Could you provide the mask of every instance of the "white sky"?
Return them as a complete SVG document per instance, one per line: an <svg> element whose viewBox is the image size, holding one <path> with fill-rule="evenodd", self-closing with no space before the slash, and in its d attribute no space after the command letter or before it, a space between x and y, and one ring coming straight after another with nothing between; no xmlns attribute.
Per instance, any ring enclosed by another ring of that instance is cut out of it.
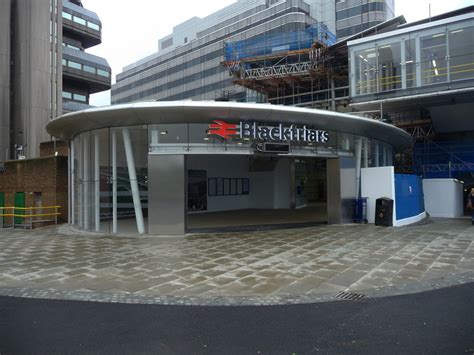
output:
<svg viewBox="0 0 474 355"><path fill-rule="evenodd" d="M174 26L194 16L203 17L236 1L234 0L177 0L176 2L168 0L83 0L84 7L97 13L102 22L102 44L87 50L87 52L106 58L112 68L112 81L115 82L115 75L121 72L123 67L156 52L158 47L158 39L171 33ZM429 5L430 3L432 16L470 5L474 5L474 0L395 0L396 15L404 15L409 23L429 16ZM110 104L110 91L92 95L90 101L91 105L100 106Z"/></svg>

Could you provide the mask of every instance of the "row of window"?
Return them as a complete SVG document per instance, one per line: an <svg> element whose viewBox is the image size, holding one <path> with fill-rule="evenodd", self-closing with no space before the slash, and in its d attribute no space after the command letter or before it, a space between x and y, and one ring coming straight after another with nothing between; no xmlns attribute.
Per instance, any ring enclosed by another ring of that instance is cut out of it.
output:
<svg viewBox="0 0 474 355"><path fill-rule="evenodd" d="M113 90L113 95L117 95L123 92L127 92L159 79L166 78L173 74L182 72L182 71L195 66L200 65L218 58L222 58L224 54L224 50L220 47L219 49L205 54L201 56L177 65L173 65L162 71L142 78L137 80L132 83L124 85ZM211 68L204 71L200 71L193 75L188 75L183 79L178 79L172 82L160 85L161 89L154 88L155 93L169 89L207 77L225 71L219 66L217 67ZM275 30L284 33L285 31L298 30L300 29L293 27L294 24L287 24L275 29ZM273 31L267 31L264 35L269 35ZM125 79L124 78L120 78L119 82Z"/></svg>
<svg viewBox="0 0 474 355"><path fill-rule="evenodd" d="M386 10L386 4L383 2L372 2L361 5L338 11L336 13L336 20L341 20L352 17L356 16L360 16L367 13L376 11L385 12Z"/></svg>
<svg viewBox="0 0 474 355"><path fill-rule="evenodd" d="M362 24L351 26L346 28L340 29L337 30L337 38L339 39L351 36L363 31L376 25L382 22L378 21L372 21L374 22L370 22Z"/></svg>
<svg viewBox="0 0 474 355"><path fill-rule="evenodd" d="M80 50L82 49L78 47L70 44L66 43L63 42L63 46L69 48L76 50Z"/></svg>
<svg viewBox="0 0 474 355"><path fill-rule="evenodd" d="M75 93L70 92L66 91L63 91L62 94L63 99L67 99L85 103L87 102L87 98L86 95Z"/></svg>
<svg viewBox="0 0 474 355"><path fill-rule="evenodd" d="M83 64L74 61L63 59L62 58L62 62L63 66L66 66L75 69L81 70L88 73L94 74L108 78L110 77L110 73L108 71Z"/></svg>
<svg viewBox="0 0 474 355"><path fill-rule="evenodd" d="M241 33L256 27L259 25L269 22L277 18L293 12L297 12L296 8L288 8L286 10L271 16L252 23L213 39L207 42L204 42L191 48L190 49L174 55L162 61L160 58L154 59L154 64L152 61L145 63L146 67L138 70L132 71L129 73L123 73L119 74L119 81L129 78L149 70L159 65L162 65L175 59L180 58L186 55L209 46L215 43L220 42L236 34ZM298 27L288 27L296 23L287 24L264 33L268 35L272 33L290 31L298 31L302 29Z"/></svg>
<svg viewBox="0 0 474 355"><path fill-rule="evenodd" d="M352 56L354 63L351 73L353 96L424 86L474 78L474 52L472 44L474 37L474 26L449 30L444 27L430 32L418 33L416 38L395 38L392 43L382 44L373 42L368 45L364 44L351 48Z"/></svg>
<svg viewBox="0 0 474 355"><path fill-rule="evenodd" d="M62 17L65 19L69 20L81 25L97 31L100 31L100 25L93 22L88 21L80 17L74 16L68 13L63 11L62 13Z"/></svg>

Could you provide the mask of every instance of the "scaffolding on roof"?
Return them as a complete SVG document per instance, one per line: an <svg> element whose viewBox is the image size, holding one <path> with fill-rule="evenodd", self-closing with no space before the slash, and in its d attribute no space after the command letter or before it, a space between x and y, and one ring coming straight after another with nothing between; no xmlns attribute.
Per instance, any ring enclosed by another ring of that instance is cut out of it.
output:
<svg viewBox="0 0 474 355"><path fill-rule="evenodd" d="M244 40L225 43L225 59L222 64L228 69L230 76L235 77L233 83L265 95L269 103L309 106L335 109L334 101L348 100L347 69L347 58L341 63L330 50L331 46L336 42L336 38L327 28L324 24L316 24L308 27L303 31L292 31L267 35L260 35Z"/></svg>

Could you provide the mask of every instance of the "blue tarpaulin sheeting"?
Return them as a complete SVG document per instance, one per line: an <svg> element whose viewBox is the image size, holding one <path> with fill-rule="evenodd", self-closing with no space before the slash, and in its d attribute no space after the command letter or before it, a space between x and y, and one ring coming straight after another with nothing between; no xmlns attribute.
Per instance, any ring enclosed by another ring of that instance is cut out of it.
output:
<svg viewBox="0 0 474 355"><path fill-rule="evenodd" d="M330 32L324 24L319 24L308 27L305 31L298 31L279 33L268 35L261 35L245 40L225 43L225 53L226 61L236 61L249 58L274 54L284 52L309 48L316 42L330 46L336 42L336 36Z"/></svg>

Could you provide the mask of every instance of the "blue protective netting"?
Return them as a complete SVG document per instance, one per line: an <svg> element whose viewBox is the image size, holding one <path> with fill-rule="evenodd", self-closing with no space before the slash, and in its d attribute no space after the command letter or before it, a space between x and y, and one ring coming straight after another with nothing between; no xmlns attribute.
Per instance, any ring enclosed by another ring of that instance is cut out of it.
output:
<svg viewBox="0 0 474 355"><path fill-rule="evenodd" d="M326 25L322 24L318 24L309 27L303 31L296 31L256 36L249 39L225 43L225 55L226 61L236 61L249 58L309 48L315 43L323 44L328 46L333 45L336 41L336 36L329 31Z"/></svg>
<svg viewBox="0 0 474 355"><path fill-rule="evenodd" d="M444 141L433 143L416 143L413 156L415 171L418 174L428 178L447 178L458 172L474 172L472 166L474 166L474 142L471 140L458 141ZM450 171L447 165L451 162Z"/></svg>

